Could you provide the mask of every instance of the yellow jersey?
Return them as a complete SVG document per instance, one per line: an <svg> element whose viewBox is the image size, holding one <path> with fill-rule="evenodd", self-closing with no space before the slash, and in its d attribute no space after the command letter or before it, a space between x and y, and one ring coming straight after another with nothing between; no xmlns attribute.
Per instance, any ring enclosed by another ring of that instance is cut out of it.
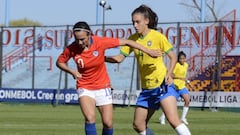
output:
<svg viewBox="0 0 240 135"><path fill-rule="evenodd" d="M173 73L175 77L177 77L186 78L188 69L188 65L185 61L183 65L182 66L179 62L177 63L176 63ZM185 80L179 79L174 79L174 83L176 87L176 89L180 90L181 89L185 88L186 86L185 87L186 83Z"/></svg>
<svg viewBox="0 0 240 135"><path fill-rule="evenodd" d="M163 60L163 57L153 58L147 54L137 49L129 47L130 46L123 46L120 51L121 54L125 56L129 56L132 51L133 51L138 62L138 66L140 73L141 81L141 85L143 89L152 89L158 87L163 81L165 77L167 70ZM155 30L151 29L149 33L143 37L142 37L137 33L136 33L129 37L129 39L135 41L145 47L149 49L160 49L166 53L173 50L172 46L164 35L159 32Z"/></svg>

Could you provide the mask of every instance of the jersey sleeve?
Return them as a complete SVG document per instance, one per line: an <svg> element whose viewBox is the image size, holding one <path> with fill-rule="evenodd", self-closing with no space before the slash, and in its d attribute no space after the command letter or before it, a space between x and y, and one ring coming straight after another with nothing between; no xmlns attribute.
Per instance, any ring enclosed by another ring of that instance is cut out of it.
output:
<svg viewBox="0 0 240 135"><path fill-rule="evenodd" d="M120 50L120 54L124 55L125 57L129 56L132 51L131 47L130 47L126 45L124 46L122 46Z"/></svg>
<svg viewBox="0 0 240 135"><path fill-rule="evenodd" d="M59 56L57 61L61 63L66 63L71 57L70 49L71 51L70 47L66 47L64 50Z"/></svg>
<svg viewBox="0 0 240 135"><path fill-rule="evenodd" d="M100 38L101 37L97 38L94 38L100 41L101 45L104 49L108 49L118 47L119 45L119 39L117 38L110 38L106 37Z"/></svg>
<svg viewBox="0 0 240 135"><path fill-rule="evenodd" d="M173 50L173 46L171 44L164 35L161 34L161 39L162 39L160 43L161 47L161 48L164 52L168 54L169 52Z"/></svg>
<svg viewBox="0 0 240 135"><path fill-rule="evenodd" d="M123 45L125 46L122 46L120 50L120 54L124 55L126 57L130 55L133 50L133 48L127 45ZM135 37L136 39L135 35L135 34L131 36L127 39L131 40L136 41Z"/></svg>

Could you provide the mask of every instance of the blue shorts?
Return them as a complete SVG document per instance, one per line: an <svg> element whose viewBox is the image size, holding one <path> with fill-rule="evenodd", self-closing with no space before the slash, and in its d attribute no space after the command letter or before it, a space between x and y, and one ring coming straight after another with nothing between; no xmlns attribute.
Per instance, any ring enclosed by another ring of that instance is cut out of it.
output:
<svg viewBox="0 0 240 135"><path fill-rule="evenodd" d="M189 92L187 88L185 86L185 88L178 90L177 89L178 97L177 98L182 95L187 94L189 94Z"/></svg>
<svg viewBox="0 0 240 135"><path fill-rule="evenodd" d="M160 108L160 104L159 103L164 99L170 96L174 96L177 100L178 94L175 88L174 84L170 85L169 86L164 83L166 82L163 82L159 87L152 89L142 89L142 90L137 100L136 105L136 106L140 106L145 108L157 110Z"/></svg>

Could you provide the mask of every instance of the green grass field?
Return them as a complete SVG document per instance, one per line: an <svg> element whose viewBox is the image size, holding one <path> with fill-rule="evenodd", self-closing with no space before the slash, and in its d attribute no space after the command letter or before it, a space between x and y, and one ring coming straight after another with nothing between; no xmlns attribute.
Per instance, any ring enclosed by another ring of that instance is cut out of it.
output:
<svg viewBox="0 0 240 135"><path fill-rule="evenodd" d="M84 120L78 105L60 105L54 108L50 105L28 104L12 104L0 103L0 135L84 135ZM207 109L203 110L196 108L190 108L188 116L188 120L190 124L189 127L193 135L240 135L240 112L235 112L218 109L220 110L217 112L212 112ZM114 111L114 135L136 135L135 131L132 128L132 123L134 107L129 108L125 107L116 107ZM176 135L175 131L172 129L168 123L164 126L159 124L158 116L162 113L159 111L154 114L148 126L155 132L155 135ZM99 135L100 135L101 131L101 125L99 115L97 115L97 127ZM181 113L181 110L178 111Z"/></svg>

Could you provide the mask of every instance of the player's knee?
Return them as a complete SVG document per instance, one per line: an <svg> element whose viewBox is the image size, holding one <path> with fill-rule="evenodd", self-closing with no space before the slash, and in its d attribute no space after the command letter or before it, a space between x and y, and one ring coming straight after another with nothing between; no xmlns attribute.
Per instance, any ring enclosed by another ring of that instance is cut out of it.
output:
<svg viewBox="0 0 240 135"><path fill-rule="evenodd" d="M173 128L176 128L180 123L181 125L181 122L178 117L170 117L172 118L168 118L168 120L170 124Z"/></svg>
<svg viewBox="0 0 240 135"><path fill-rule="evenodd" d="M185 102L184 106L188 107L190 103L190 100L185 100Z"/></svg>
<svg viewBox="0 0 240 135"><path fill-rule="evenodd" d="M133 123L133 129L138 132L140 132L144 129L141 129L141 124L135 121Z"/></svg>
<svg viewBox="0 0 240 135"><path fill-rule="evenodd" d="M137 126L134 122L133 125L132 125L134 130L137 131L138 131L138 130Z"/></svg>
<svg viewBox="0 0 240 135"><path fill-rule="evenodd" d="M108 128L108 129L113 127L113 123L112 120L106 120L102 122L104 123L103 124L104 128Z"/></svg>
<svg viewBox="0 0 240 135"><path fill-rule="evenodd" d="M95 123L96 120L95 115L88 115L85 117L85 121L88 123Z"/></svg>

